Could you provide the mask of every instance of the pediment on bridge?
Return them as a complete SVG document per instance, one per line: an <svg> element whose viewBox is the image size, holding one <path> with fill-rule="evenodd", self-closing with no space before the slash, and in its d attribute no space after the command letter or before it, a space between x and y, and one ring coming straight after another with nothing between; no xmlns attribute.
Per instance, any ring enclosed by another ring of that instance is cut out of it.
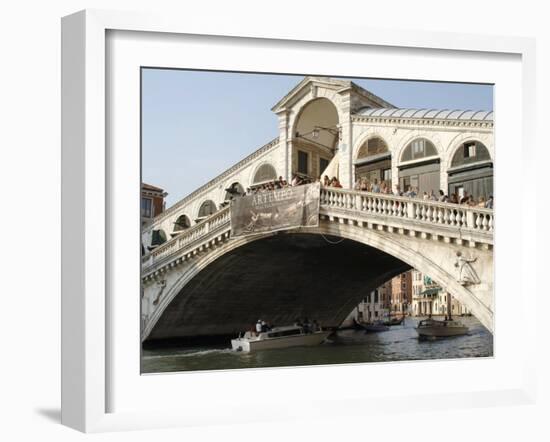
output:
<svg viewBox="0 0 550 442"><path fill-rule="evenodd" d="M351 97L352 107L352 111L362 107L374 107L372 108L387 107L391 108L396 107L351 81L326 77L307 76L292 89L271 109L274 113L278 113L286 111L290 109L305 96L309 94L314 98L327 95L323 90L339 94L344 94L349 93Z"/></svg>

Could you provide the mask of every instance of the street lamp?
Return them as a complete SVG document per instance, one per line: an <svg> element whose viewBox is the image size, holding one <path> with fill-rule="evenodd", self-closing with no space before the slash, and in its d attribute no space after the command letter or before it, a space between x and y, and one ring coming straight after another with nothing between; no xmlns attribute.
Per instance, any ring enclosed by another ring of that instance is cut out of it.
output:
<svg viewBox="0 0 550 442"><path fill-rule="evenodd" d="M320 131L323 130L328 132L335 136L337 136L339 141L342 141L341 130L337 125L336 128L330 128L318 126L315 126L312 132L312 137L314 138L318 138L320 134Z"/></svg>
<svg viewBox="0 0 550 442"><path fill-rule="evenodd" d="M321 131L325 131L335 136L340 141L342 140L340 127L336 126L335 128L318 126L314 126L313 130L307 133L301 134L298 132L295 133L296 138L301 138L306 140L311 143L312 143L329 150L334 154L337 152L338 148L331 147L323 144L318 141ZM306 137L311 135L311 138Z"/></svg>

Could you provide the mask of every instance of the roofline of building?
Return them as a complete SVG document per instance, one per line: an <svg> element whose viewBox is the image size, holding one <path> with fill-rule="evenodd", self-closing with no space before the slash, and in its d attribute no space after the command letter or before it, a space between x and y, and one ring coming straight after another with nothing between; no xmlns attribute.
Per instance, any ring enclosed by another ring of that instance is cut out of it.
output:
<svg viewBox="0 0 550 442"><path fill-rule="evenodd" d="M278 136L272 140L259 148L221 173L178 201L173 205L167 208L160 214L151 221L151 224L155 224L161 220L169 216L190 200L204 192L208 191L211 187L230 176L238 169L260 155L270 150L274 147L278 145L279 140Z"/></svg>
<svg viewBox="0 0 550 442"><path fill-rule="evenodd" d="M378 104L382 107L395 108L395 106L378 96L362 87L350 80L346 80L330 77L310 76L306 76L295 86L270 109L274 112L277 112L299 91L309 83L314 82L330 85L339 84L341 87L336 91L339 93L349 89L351 89L365 98Z"/></svg>

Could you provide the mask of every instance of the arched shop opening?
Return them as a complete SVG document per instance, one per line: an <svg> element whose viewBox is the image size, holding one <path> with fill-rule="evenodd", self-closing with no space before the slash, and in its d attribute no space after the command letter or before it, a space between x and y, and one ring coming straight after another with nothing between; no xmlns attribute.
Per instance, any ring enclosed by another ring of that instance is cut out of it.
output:
<svg viewBox="0 0 550 442"><path fill-rule="evenodd" d="M448 173L448 190L449 194L456 193L460 199L466 191L477 200L482 196L486 201L493 193L493 164L488 150L480 141L469 141L460 145L454 153Z"/></svg>
<svg viewBox="0 0 550 442"><path fill-rule="evenodd" d="M251 187L255 187L266 183L275 181L278 177L275 169L272 165L268 163L264 163L255 172Z"/></svg>
<svg viewBox="0 0 550 442"><path fill-rule="evenodd" d="M198 215L195 221L197 223L208 217L216 212L216 206L214 202L210 200L205 200L201 205L199 209Z"/></svg>
<svg viewBox="0 0 550 442"><path fill-rule="evenodd" d="M174 223L173 231L170 236L174 236L191 227L191 223L189 219L186 215L182 215L178 217Z"/></svg>
<svg viewBox="0 0 550 442"><path fill-rule="evenodd" d="M150 247L149 245L148 247L149 252L150 251L161 245L167 241L167 237L165 232L161 229L154 229L156 230L152 230L151 241Z"/></svg>
<svg viewBox="0 0 550 442"><path fill-rule="evenodd" d="M375 182L379 184L383 181L392 189L391 168L391 154L387 144L381 137L372 137L362 144L358 151L354 162L355 168L355 179L365 178L371 183Z"/></svg>
<svg viewBox="0 0 550 442"><path fill-rule="evenodd" d="M225 189L225 194L224 201L230 201L236 197L245 195L245 191L243 187L240 183L236 182L233 182L229 187Z"/></svg>
<svg viewBox="0 0 550 442"><path fill-rule="evenodd" d="M233 182L229 187L225 188L224 201L220 204L220 208L226 207L236 198L246 195L246 193L242 185L237 182Z"/></svg>
<svg viewBox="0 0 550 442"><path fill-rule="evenodd" d="M406 191L410 188L416 190L418 194L429 193L433 191L436 195L440 189L440 160L437 150L432 142L425 138L418 138L409 143L402 153L399 167L399 186L402 191Z"/></svg>

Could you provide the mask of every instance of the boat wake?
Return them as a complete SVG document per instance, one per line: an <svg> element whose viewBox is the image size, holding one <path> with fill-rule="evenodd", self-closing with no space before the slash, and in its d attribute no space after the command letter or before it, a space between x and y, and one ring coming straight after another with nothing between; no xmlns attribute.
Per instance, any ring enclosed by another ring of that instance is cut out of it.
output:
<svg viewBox="0 0 550 442"><path fill-rule="evenodd" d="M193 351L189 351L174 353L163 355L144 355L143 358L145 360L152 360L172 358L182 358L207 356L214 355L231 354L235 354L234 350L227 348L223 349L213 349Z"/></svg>

